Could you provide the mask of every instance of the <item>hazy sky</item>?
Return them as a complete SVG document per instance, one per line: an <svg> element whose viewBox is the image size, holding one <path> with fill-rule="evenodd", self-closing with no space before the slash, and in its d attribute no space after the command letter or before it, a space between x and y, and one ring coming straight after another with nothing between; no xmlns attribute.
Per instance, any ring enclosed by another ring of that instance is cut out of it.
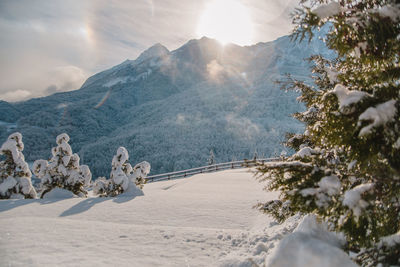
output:
<svg viewBox="0 0 400 267"><path fill-rule="evenodd" d="M199 22L207 6L214 1L237 1L246 7L253 24L253 43L270 41L289 33L292 28L289 15L298 0L125 0L0 0L0 100L17 101L51 94L55 92L78 89L90 75L118 64L127 59L134 59L145 49L156 43L161 43L170 50L174 50L191 39L200 37L197 32ZM221 12L221 19L230 11L228 7Z"/></svg>

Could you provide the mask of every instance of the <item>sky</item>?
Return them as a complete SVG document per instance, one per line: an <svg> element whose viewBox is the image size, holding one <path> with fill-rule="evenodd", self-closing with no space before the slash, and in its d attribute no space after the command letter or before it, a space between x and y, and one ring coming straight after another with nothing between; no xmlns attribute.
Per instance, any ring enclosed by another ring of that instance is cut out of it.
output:
<svg viewBox="0 0 400 267"><path fill-rule="evenodd" d="M107 69L128 59L135 59L143 51L156 43L161 43L170 50L176 49L191 39L198 39L204 35L213 34L212 30L231 26L236 35L246 40L243 44L247 45L263 42L271 41L283 35L289 34L292 28L290 16L298 0L88 0L0 0L0 100L14 102L48 95L59 92L79 89L86 79L97 72ZM221 42L230 41L229 36L221 37ZM213 38L218 38L223 33L217 32ZM211 10L216 5L219 9ZM241 10L246 10L242 15Z"/></svg>

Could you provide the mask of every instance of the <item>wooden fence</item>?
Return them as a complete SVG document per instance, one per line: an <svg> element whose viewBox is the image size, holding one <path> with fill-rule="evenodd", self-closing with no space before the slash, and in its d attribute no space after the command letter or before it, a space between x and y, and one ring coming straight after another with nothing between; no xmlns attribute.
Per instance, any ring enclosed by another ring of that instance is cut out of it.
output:
<svg viewBox="0 0 400 267"><path fill-rule="evenodd" d="M203 173L207 173L231 169L243 168L255 166L258 162L262 164L265 162L275 161L280 158L266 158L264 159L248 160L236 161L232 162L222 163L211 165L195 168L179 171L166 173L162 174L152 175L145 178L147 183L152 182L168 180L188 177L197 174Z"/></svg>

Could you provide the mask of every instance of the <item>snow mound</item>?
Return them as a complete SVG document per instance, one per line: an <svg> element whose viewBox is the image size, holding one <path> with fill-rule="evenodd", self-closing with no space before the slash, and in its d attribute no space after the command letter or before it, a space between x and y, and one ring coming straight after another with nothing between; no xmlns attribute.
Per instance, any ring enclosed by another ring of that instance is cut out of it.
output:
<svg viewBox="0 0 400 267"><path fill-rule="evenodd" d="M77 198L77 196L70 191L60 188L54 188L43 196L43 199L62 199Z"/></svg>
<svg viewBox="0 0 400 267"><path fill-rule="evenodd" d="M218 265L221 267L265 266L266 260L272 256L280 241L286 236L292 233L297 226L301 215L296 215L289 218L282 224L275 222L271 217L260 214L258 221L250 231L244 231L236 235L225 234L223 233L217 236L218 239L231 243L231 251L227 253L223 253Z"/></svg>
<svg viewBox="0 0 400 267"><path fill-rule="evenodd" d="M138 188L134 182L130 180L128 184L128 187L126 191L121 194L116 196L117 197L128 197L132 198L138 196L142 196L144 195L143 191L139 188Z"/></svg>
<svg viewBox="0 0 400 267"><path fill-rule="evenodd" d="M344 244L344 238L340 235L328 231L325 225L318 223L314 215L307 215L299 225L296 230L281 241L275 252L266 265L270 267L280 267L289 266L293 267L300 266L317 267L321 266L328 267L332 266L333 267L339 266L350 267L357 266L340 247Z"/></svg>

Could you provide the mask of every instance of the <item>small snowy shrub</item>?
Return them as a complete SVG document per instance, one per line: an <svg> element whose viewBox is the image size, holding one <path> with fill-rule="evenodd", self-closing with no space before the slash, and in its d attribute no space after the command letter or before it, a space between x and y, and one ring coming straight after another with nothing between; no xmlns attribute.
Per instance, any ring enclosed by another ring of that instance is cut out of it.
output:
<svg viewBox="0 0 400 267"><path fill-rule="evenodd" d="M129 192L132 194L136 194L141 191L145 182L146 182L145 178L150 171L150 164L145 161L138 164L132 168L131 164L128 162L129 156L127 150L123 147L118 147L117 154L113 157L112 164L112 170L108 181L105 177L101 177L95 181L93 189L94 194L101 196L111 196L111 197L119 195L123 193Z"/></svg>
<svg viewBox="0 0 400 267"><path fill-rule="evenodd" d="M297 212L306 213L315 213L327 221L332 230L341 231L346 235L348 244L346 249L361 253L357 258L359 263L366 266L381 264L385 266L398 263L399 253L399 243L389 246L381 240L400 232L400 75L399 66L400 44L400 1L391 0L339 1L326 0L306 1L301 0L301 7L294 15L295 28L293 37L302 39L307 37L311 38L319 28L330 29L325 38L327 46L336 52L336 59L325 59L318 55L311 58L314 63L313 74L313 84L292 79L283 83L283 88L299 91L298 100L304 103L308 110L293 115L307 126L302 134L288 134L286 145L297 152L293 155L285 158L280 162L272 162L259 166L259 179L268 182L268 189L281 191L280 199L257 205L261 210L272 215L281 222Z"/></svg>
<svg viewBox="0 0 400 267"><path fill-rule="evenodd" d="M0 162L0 199L17 198L36 198L36 192L31 183L31 172L29 169L28 165L25 161L23 153L24 145L22 141L22 135L18 132L10 135L5 143L0 147L0 154L6 156L5 160Z"/></svg>
<svg viewBox="0 0 400 267"><path fill-rule="evenodd" d="M100 177L94 182L93 187L93 191L94 195L96 195L100 197L105 197L107 196L109 191L110 191L109 186L112 184L104 177Z"/></svg>
<svg viewBox="0 0 400 267"><path fill-rule="evenodd" d="M80 158L76 153L73 154L70 145L68 144L69 140L69 136L64 133L57 136L56 140L57 146L52 148L52 157L49 161L43 160L39 160L35 161L32 168L35 175L41 179L41 191L42 189L41 197L43 198L46 193L57 187L68 190L80 197L87 197L87 192L84 187L89 185L91 178L91 173L88 166L79 164Z"/></svg>
<svg viewBox="0 0 400 267"><path fill-rule="evenodd" d="M145 179L150 172L151 167L149 163L146 161L142 161L144 162L139 163L133 167L132 178L134 181L137 187L139 187L141 190L146 182L146 180Z"/></svg>

